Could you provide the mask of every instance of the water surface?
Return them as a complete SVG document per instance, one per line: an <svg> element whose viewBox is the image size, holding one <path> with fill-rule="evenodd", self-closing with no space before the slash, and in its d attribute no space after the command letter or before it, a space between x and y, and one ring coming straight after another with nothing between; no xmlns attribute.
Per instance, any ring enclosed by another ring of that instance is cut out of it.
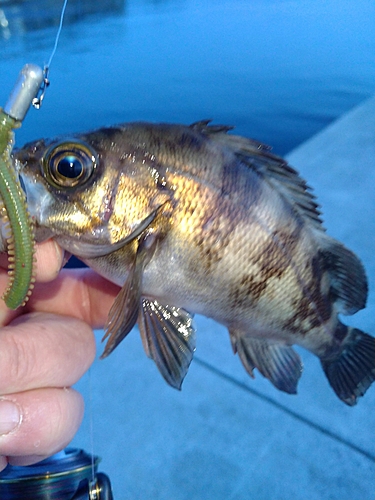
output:
<svg viewBox="0 0 375 500"><path fill-rule="evenodd" d="M274 146L276 152L284 154L322 128L348 109L374 93L375 71L374 61L375 45L375 3L365 0L354 3L350 1L242 0L151 0L135 1L113 0L104 2L70 0L58 49L50 71L51 84L42 111L30 113L22 130L17 134L19 143L39 137L67 133L130 120L174 121L188 123L205 118L212 118L217 122L235 125L239 133L249 135ZM4 102L22 65L28 61L42 65L47 62L53 45L62 2L25 0L0 3L0 68L2 79L0 102Z"/></svg>

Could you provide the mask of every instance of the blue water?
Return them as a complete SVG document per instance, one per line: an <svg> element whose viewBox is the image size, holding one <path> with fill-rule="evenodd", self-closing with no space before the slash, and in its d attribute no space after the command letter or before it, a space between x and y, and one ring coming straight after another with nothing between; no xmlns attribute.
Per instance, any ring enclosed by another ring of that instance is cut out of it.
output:
<svg viewBox="0 0 375 500"><path fill-rule="evenodd" d="M69 0L64 27L50 73L51 84L41 111L31 111L17 137L18 144L39 137L73 132L130 120L168 121L189 123L204 118L212 118L217 122L235 125L239 133L254 137L273 146L276 152L284 154L375 91L375 5L373 1L317 0L306 1L260 0L142 0L96 2L85 0ZM30 61L42 65L48 61L53 46L62 1L25 1L0 3L0 70L2 77L0 103L4 103L22 65Z"/></svg>

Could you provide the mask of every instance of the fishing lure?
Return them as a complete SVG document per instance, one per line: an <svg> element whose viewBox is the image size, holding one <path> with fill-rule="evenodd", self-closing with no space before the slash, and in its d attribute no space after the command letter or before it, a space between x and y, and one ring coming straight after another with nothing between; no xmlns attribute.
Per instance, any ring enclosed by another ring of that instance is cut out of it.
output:
<svg viewBox="0 0 375 500"><path fill-rule="evenodd" d="M33 100L36 96L44 80L44 73L38 66L27 64L21 71L17 82L4 108L0 110L0 195L8 224L7 246L9 266L9 283L3 297L8 308L15 309L26 303L32 291L34 279L34 250L35 246L32 221L27 209L26 198L11 160L11 153L14 142L13 130L19 128Z"/></svg>
<svg viewBox="0 0 375 500"><path fill-rule="evenodd" d="M49 85L48 74L49 68L56 51L62 27L67 4L67 0L64 0L57 34L54 46L47 65L42 69L38 66L31 64L26 64L21 71L17 82L3 111L0 107L0 194L3 204L3 209L9 222L9 234L7 238L7 249L8 253L10 282L3 298L8 308L14 309L26 303L32 291L34 279L33 272L35 259L34 250L35 246L32 221L27 210L26 199L15 171L12 165L11 156L12 147L14 142L13 130L19 128L31 104L38 110L41 106L46 90Z"/></svg>

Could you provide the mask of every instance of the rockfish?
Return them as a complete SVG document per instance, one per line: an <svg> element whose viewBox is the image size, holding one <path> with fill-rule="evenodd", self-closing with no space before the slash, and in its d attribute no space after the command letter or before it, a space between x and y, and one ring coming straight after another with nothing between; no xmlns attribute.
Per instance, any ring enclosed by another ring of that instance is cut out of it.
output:
<svg viewBox="0 0 375 500"><path fill-rule="evenodd" d="M350 315L365 307L368 290L365 271L357 256L325 232L315 198L305 181L283 160L270 152L269 148L255 141L228 133L231 127L209 125L208 120L188 125L130 123L64 138L35 141L14 152L13 160L25 188L29 210L35 222L37 241L53 237L62 248L75 255L102 276L122 287L110 311L105 336L108 340L103 356L108 355L138 322L145 351L155 362L166 382L179 389L196 349L192 313L200 313L228 327L233 349L251 376L255 367L279 389L294 394L302 371L302 361L291 345L297 344L317 355L332 388L343 402L353 406L375 379L375 339L362 331L345 325L338 318L339 314Z"/></svg>

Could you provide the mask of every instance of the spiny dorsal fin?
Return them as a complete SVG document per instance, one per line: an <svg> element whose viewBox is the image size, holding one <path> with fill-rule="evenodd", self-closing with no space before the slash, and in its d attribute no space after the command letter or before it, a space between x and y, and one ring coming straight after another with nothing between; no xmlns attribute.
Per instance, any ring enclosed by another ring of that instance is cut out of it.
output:
<svg viewBox="0 0 375 500"><path fill-rule="evenodd" d="M210 120L205 120L191 124L191 128L198 131L225 146L229 148L251 168L264 178L265 181L272 185L301 216L308 219L317 229L324 230L321 217L321 213L312 190L300 176L297 171L287 164L287 162L280 157L271 153L270 147L254 140L235 135L230 135L226 133L234 127L219 125L209 125Z"/></svg>

